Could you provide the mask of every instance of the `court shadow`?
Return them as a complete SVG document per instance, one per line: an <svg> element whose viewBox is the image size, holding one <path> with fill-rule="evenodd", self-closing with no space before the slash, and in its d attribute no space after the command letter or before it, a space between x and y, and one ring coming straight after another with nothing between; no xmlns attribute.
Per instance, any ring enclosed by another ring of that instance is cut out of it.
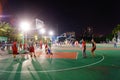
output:
<svg viewBox="0 0 120 80"><path fill-rule="evenodd" d="M32 60L32 64L39 78L39 80L43 79L42 80L54 80L51 78L51 76L49 76L49 73L46 72L42 72L42 71L45 71L45 69L44 66L40 65L40 64L37 59L36 60ZM33 78L35 78L34 76ZM33 74L30 74L33 75ZM40 72L41 71L41 72Z"/></svg>
<svg viewBox="0 0 120 80"><path fill-rule="evenodd" d="M0 80L9 80L9 78L13 69L13 65L16 63L13 61L10 63L11 64L8 63L6 64L9 64L8 66L5 70L1 71L1 73L4 73L0 76ZM3 66L4 68L4 65ZM6 65L5 64L5 66L6 66Z"/></svg>
<svg viewBox="0 0 120 80"><path fill-rule="evenodd" d="M23 62L19 62L18 64L19 64L16 71L15 75L13 80L21 80L21 74L22 66Z"/></svg>
<svg viewBox="0 0 120 80"><path fill-rule="evenodd" d="M39 80L37 79L36 78L33 74L29 69L28 67L28 69L30 74L33 79L34 80Z"/></svg>

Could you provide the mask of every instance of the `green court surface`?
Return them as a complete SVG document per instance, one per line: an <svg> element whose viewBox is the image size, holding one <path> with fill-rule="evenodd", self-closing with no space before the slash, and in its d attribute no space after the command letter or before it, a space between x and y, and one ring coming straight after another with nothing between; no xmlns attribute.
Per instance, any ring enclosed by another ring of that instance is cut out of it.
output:
<svg viewBox="0 0 120 80"><path fill-rule="evenodd" d="M57 47L53 49L53 57L55 53L56 52L58 52L62 54L64 52L76 52L76 58L72 59L68 58L52 58L52 57L48 58L41 56L36 58L20 60L18 61L14 61L11 54L0 56L0 80L120 80L120 48L115 49L113 48L108 48L104 50L104 46L103 49L99 48L98 47L95 53L96 53L96 57L92 58L94 57L91 56L90 49L87 49L87 58L82 58L81 48L73 48L69 47L64 49L59 47ZM63 56L65 56L64 53ZM19 59L21 59L20 56ZM68 53L71 54L73 53Z"/></svg>

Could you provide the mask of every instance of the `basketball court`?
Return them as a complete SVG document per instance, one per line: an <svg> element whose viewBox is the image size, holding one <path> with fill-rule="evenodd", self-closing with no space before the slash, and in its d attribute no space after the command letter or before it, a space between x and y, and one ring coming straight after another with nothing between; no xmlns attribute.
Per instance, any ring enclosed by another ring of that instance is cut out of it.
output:
<svg viewBox="0 0 120 80"><path fill-rule="evenodd" d="M80 48L78 47L65 47L67 46L62 47L58 46L59 47L53 47L52 49L53 55L47 55L44 53L43 53L39 51L35 53L40 54L40 56L36 58L25 59L16 61L13 60L12 55L13 54L5 54L0 56L0 80L119 80L120 78L119 73L120 75L120 46L117 48L113 48L112 45L108 46L108 45L106 46L98 45L96 52L96 57L93 58L91 55L90 50L91 47L88 44L86 54L87 52L87 58L82 58L82 53Z"/></svg>

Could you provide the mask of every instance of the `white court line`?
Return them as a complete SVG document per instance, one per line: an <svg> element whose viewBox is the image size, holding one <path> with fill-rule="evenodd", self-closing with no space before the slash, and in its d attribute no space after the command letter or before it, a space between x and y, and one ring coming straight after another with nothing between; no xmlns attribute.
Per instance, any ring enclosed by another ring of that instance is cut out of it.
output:
<svg viewBox="0 0 120 80"><path fill-rule="evenodd" d="M65 71L78 69L87 67L92 66L101 62L104 60L104 56L102 54L102 59L94 63L89 64L82 66L69 68L62 69L52 70L40 71L10 71L0 70L0 72L5 73L26 73L33 72L31 73L42 72L40 73L47 72L56 72Z"/></svg>

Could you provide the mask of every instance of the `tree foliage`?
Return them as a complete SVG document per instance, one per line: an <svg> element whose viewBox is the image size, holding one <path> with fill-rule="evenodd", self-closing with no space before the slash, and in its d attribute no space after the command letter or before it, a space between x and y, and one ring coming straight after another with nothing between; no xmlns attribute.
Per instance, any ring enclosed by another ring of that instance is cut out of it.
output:
<svg viewBox="0 0 120 80"><path fill-rule="evenodd" d="M118 32L120 32L120 24L119 24L112 30L112 34L117 35Z"/></svg>
<svg viewBox="0 0 120 80"><path fill-rule="evenodd" d="M17 35L18 32L16 28L12 26L8 23L4 22L0 22L0 36L4 36L9 38L10 39L18 38L17 37L18 33Z"/></svg>

